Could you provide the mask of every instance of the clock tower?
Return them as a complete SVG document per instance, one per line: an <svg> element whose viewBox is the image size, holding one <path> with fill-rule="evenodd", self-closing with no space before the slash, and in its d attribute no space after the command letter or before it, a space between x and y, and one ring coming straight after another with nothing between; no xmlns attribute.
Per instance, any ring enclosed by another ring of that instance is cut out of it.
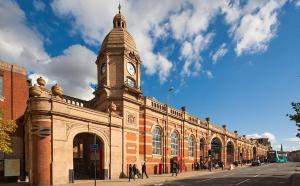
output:
<svg viewBox="0 0 300 186"><path fill-rule="evenodd" d="M139 105L139 98L142 93L140 87L141 61L133 38L126 28L127 26L125 17L121 14L119 6L119 13L114 16L113 23L113 29L108 33L103 41L99 54L96 61L97 68L98 86L97 90L95 92L95 97L93 100L93 106L100 111L106 112L112 102L117 106L117 113L122 116L126 115L124 108L127 107L136 107L133 105Z"/></svg>

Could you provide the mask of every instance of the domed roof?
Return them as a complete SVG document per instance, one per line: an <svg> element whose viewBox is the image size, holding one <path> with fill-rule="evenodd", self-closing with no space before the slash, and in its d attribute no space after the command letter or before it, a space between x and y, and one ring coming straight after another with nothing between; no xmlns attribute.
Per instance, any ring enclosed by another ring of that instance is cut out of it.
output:
<svg viewBox="0 0 300 186"><path fill-rule="evenodd" d="M104 40L103 41L101 48L100 53L105 50L121 48L126 48L130 51L135 51L133 52L137 53L136 45L134 40L130 33L127 30L119 28L113 28L106 36Z"/></svg>
<svg viewBox="0 0 300 186"><path fill-rule="evenodd" d="M114 16L113 23L113 29L108 33L103 41L100 52L101 53L106 50L108 50L120 48L125 49L125 48L136 53L137 53L136 45L134 40L130 33L126 30L126 21L125 16L122 15L120 11L120 6L119 9L119 13Z"/></svg>

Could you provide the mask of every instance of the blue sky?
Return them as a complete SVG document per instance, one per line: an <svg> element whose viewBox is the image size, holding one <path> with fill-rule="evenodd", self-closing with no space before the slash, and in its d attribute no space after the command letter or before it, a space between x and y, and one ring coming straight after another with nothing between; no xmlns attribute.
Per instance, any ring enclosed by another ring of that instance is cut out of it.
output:
<svg viewBox="0 0 300 186"><path fill-rule="evenodd" d="M271 0L209 1L183 0L145 1L121 0L122 12L127 18L127 28L134 37L143 63L142 88L145 95L155 98L165 103L169 87L174 87L175 91L170 96L170 103L176 107L187 106L187 111L202 118L211 117L213 122L219 125L226 124L230 130L238 130L241 135L245 134L254 137L266 136L270 137L275 148L282 144L287 149L300 149L300 142L295 136L297 127L285 117L287 113L291 113L290 101L300 101L300 60L300 0ZM93 98L92 89L89 85L96 82L96 70L94 62L104 37L111 30L113 17L117 12L118 1L93 0L87 1L82 0L24 1L20 0L14 1L0 1L0 17L5 18L0 20L0 59L26 67L30 74L30 78L34 79L41 75L46 78L49 86L57 82L61 84L67 94L84 99Z"/></svg>

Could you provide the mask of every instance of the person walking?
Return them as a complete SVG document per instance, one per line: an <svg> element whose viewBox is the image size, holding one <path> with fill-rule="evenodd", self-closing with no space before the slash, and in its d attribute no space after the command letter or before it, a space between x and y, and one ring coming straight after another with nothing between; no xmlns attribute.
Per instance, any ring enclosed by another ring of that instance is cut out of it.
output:
<svg viewBox="0 0 300 186"><path fill-rule="evenodd" d="M172 167L172 176L174 176L174 173L177 177L177 168L178 170L177 163L175 162L173 162Z"/></svg>
<svg viewBox="0 0 300 186"><path fill-rule="evenodd" d="M130 179L132 178L132 175L135 182L135 176L133 176L133 168L131 164L129 164L129 172L128 170L129 173L128 178L129 176L129 181L130 183Z"/></svg>
<svg viewBox="0 0 300 186"><path fill-rule="evenodd" d="M146 165L144 161L144 164L142 166L142 180L143 178L144 173L147 179L148 178L149 178L146 171Z"/></svg>
<svg viewBox="0 0 300 186"><path fill-rule="evenodd" d="M212 162L213 161L209 160L208 165L209 170L211 173L212 169Z"/></svg>
<svg viewBox="0 0 300 186"><path fill-rule="evenodd" d="M134 164L132 168L133 176L135 181L135 177L137 174L137 168L135 164Z"/></svg>

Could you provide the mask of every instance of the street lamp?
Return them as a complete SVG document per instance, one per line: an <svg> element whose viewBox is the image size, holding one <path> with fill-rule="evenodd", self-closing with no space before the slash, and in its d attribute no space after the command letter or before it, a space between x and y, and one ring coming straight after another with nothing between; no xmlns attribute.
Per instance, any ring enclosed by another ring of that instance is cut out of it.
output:
<svg viewBox="0 0 300 186"><path fill-rule="evenodd" d="M165 153L164 162L165 160L164 165L164 172L167 173L167 162L168 146L168 105L170 92L171 94L174 90L174 87L170 87L167 92L166 107L166 115L165 130Z"/></svg>

